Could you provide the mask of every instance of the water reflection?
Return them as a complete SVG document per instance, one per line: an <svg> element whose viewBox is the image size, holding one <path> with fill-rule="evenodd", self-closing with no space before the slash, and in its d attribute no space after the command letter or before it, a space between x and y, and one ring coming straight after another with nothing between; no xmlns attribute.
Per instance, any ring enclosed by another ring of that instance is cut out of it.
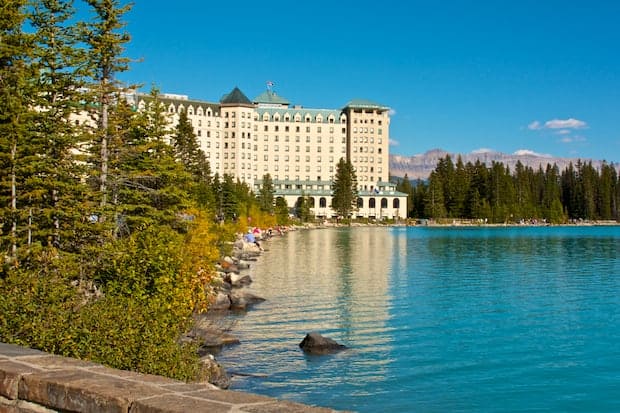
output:
<svg viewBox="0 0 620 413"><path fill-rule="evenodd" d="M236 384L246 390L285 397L276 390L284 384L280 380L301 385L310 384L317 391L322 383L332 386L336 381L358 395L365 383L384 380L389 365L392 340L386 322L389 315L389 280L393 252L405 239L394 238L390 232L380 228L343 228L292 232L282 239L276 238L268 243L269 250L249 272L255 282L250 286L255 294L265 297L267 301L244 315L236 317L235 333L241 338L242 344L224 352L219 358L233 370L269 374L266 379L257 380L238 378ZM318 331L348 346L350 350L331 357L306 357L297 346L306 332Z"/></svg>

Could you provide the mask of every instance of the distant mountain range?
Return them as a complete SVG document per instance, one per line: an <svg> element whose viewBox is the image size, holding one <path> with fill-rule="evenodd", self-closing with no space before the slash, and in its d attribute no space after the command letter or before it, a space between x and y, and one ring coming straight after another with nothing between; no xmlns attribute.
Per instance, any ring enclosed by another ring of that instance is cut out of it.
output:
<svg viewBox="0 0 620 413"><path fill-rule="evenodd" d="M519 160L523 165L531 167L535 169L542 165L543 169L549 164L556 164L561 172L572 162L574 166L578 160L577 158L562 158L543 156L527 152L519 154L508 154L491 151L486 151L474 152L466 154L450 153L440 149L433 149L421 154L410 156L394 155L390 155L390 176L402 177L406 174L409 179L426 179L436 167L439 160L449 154L455 164L459 154L464 163L470 162L475 163L478 159L489 167L493 161L500 162L510 167L511 172L515 170L515 166ZM599 168L603 161L598 160L582 159L582 163L591 161L594 168Z"/></svg>

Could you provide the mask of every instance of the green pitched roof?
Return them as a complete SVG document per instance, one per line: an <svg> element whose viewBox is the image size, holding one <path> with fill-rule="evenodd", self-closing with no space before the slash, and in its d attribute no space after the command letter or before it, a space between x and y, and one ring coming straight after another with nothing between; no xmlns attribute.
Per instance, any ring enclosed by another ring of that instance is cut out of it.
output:
<svg viewBox="0 0 620 413"><path fill-rule="evenodd" d="M354 99L346 103L345 108L371 109L377 109L386 110L390 109L387 106L376 103L369 100L361 99Z"/></svg>
<svg viewBox="0 0 620 413"><path fill-rule="evenodd" d="M236 86L231 92L223 96L220 101L221 104L240 104L251 105L252 103L242 91Z"/></svg>
<svg viewBox="0 0 620 413"><path fill-rule="evenodd" d="M286 99L277 95L274 91L268 90L258 96L254 99L254 103L263 104L269 104L288 105L291 103Z"/></svg>

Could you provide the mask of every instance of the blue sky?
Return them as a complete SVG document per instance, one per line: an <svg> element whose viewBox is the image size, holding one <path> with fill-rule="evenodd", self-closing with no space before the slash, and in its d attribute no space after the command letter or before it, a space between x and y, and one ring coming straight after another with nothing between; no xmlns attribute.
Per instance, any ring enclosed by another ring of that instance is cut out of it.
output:
<svg viewBox="0 0 620 413"><path fill-rule="evenodd" d="M133 63L131 71L122 76L122 80L144 84L147 91L154 83L162 92L186 94L195 99L215 101L237 85L250 99L265 91L267 81L275 82L274 90L294 103L308 107L339 108L355 97L367 99L392 107L391 153L409 156L437 148L463 153L487 149L510 153L526 151L556 156L601 159L620 163L620 2L591 0L445 1L299 1L235 2L135 0L133 10L126 16L127 30L133 38L124 55L142 61Z"/></svg>

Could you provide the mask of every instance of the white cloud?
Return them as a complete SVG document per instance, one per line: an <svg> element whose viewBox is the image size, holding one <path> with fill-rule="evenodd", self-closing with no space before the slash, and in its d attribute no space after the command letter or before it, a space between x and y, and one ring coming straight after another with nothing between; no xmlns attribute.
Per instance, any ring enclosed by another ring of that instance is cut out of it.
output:
<svg viewBox="0 0 620 413"><path fill-rule="evenodd" d="M541 128L541 126L540 122L536 120L536 121L531 122L528 126L528 129L533 130L537 130Z"/></svg>
<svg viewBox="0 0 620 413"><path fill-rule="evenodd" d="M388 114L391 118L392 117L397 113L395 109L391 108L388 110Z"/></svg>
<svg viewBox="0 0 620 413"><path fill-rule="evenodd" d="M561 135L567 135L571 133L571 131L567 129L561 129L557 131L556 134Z"/></svg>
<svg viewBox="0 0 620 413"><path fill-rule="evenodd" d="M561 129L567 132L561 132L564 134L569 133L568 129L580 129L587 128L587 123L584 121L572 118L566 119L554 119L546 121L544 124L536 120L532 122L528 125L528 129L532 130L549 129Z"/></svg>
<svg viewBox="0 0 620 413"><path fill-rule="evenodd" d="M521 149L514 152L514 155L521 156L527 156L546 157L552 157L551 155L547 154L542 154L526 149Z"/></svg>
<svg viewBox="0 0 620 413"><path fill-rule="evenodd" d="M572 118L570 118L565 120L555 119L547 121L544 126L547 129L579 129L587 127L586 122Z"/></svg>
<svg viewBox="0 0 620 413"><path fill-rule="evenodd" d="M393 139L389 139L389 145L392 146L399 146L399 141Z"/></svg>

